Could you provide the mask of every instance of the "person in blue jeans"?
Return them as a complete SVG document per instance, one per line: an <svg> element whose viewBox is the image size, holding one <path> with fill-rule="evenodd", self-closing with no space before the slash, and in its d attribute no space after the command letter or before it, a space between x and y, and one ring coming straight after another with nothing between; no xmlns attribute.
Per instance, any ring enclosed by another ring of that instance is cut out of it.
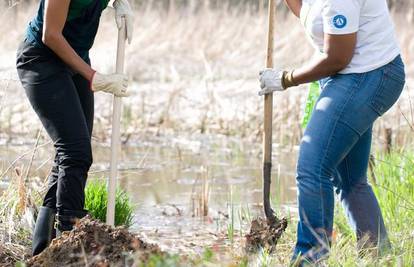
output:
<svg viewBox="0 0 414 267"><path fill-rule="evenodd" d="M286 0L288 7L301 21L309 38L317 52L313 60L304 66L295 70L279 72L273 69L266 69L260 72L261 88L260 95L283 91L290 87L318 80L321 88L321 93L301 142L297 170L298 202L299 221L297 231L297 240L292 259L300 265L319 262L328 256L332 238L334 210L334 188L336 188L350 224L355 231L361 251L368 249L381 252L390 245L379 204L367 179L367 173L371 144L373 123L395 104L402 92L405 82L405 70L386 0Z"/></svg>

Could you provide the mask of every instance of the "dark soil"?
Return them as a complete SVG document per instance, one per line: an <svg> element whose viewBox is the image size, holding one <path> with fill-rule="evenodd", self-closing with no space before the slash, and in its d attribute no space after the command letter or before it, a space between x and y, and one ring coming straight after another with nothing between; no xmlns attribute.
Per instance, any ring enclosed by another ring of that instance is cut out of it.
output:
<svg viewBox="0 0 414 267"><path fill-rule="evenodd" d="M140 262L145 262L153 255L163 255L158 246L147 243L123 228L113 228L97 221L91 219L87 217L81 220L71 232L64 232L62 236L52 241L51 245L39 255L32 258L27 262L27 266L101 266L131 266Z"/></svg>
<svg viewBox="0 0 414 267"><path fill-rule="evenodd" d="M28 255L29 251L19 246L14 246L13 244L9 244L6 246L2 244L0 244L0 266L3 267L14 267L16 263L23 260Z"/></svg>
<svg viewBox="0 0 414 267"><path fill-rule="evenodd" d="M286 219L283 218L275 223L268 223L267 219L260 218L253 220L251 225L250 232L246 236L246 252L255 252L261 248L265 248L272 252L275 248L279 240L286 229L288 224Z"/></svg>
<svg viewBox="0 0 414 267"><path fill-rule="evenodd" d="M14 265L14 263L18 261L11 255L6 251L4 247L0 245L0 266L9 267L15 266Z"/></svg>

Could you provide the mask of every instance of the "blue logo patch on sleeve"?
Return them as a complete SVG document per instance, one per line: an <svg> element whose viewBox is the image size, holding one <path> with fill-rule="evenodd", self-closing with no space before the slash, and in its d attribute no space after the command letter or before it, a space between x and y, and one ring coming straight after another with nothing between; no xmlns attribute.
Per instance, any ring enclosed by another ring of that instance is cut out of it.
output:
<svg viewBox="0 0 414 267"><path fill-rule="evenodd" d="M340 29L344 28L347 24L347 18L343 15L336 15L333 19L333 23L336 28Z"/></svg>

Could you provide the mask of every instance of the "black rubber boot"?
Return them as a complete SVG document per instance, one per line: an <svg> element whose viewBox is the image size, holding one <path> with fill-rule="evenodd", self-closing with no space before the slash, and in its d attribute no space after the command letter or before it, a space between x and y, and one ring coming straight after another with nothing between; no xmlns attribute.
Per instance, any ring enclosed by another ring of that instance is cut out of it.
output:
<svg viewBox="0 0 414 267"><path fill-rule="evenodd" d="M56 236L59 237L62 233L63 232L67 231L71 231L77 220L81 219L87 215L87 211L83 210L81 211L65 210L63 211L59 211L56 217Z"/></svg>
<svg viewBox="0 0 414 267"><path fill-rule="evenodd" d="M34 232L33 231L32 252L33 256L40 254L44 249L48 247L51 241L55 236L54 224L55 220L56 210L47 207L41 206L36 221Z"/></svg>

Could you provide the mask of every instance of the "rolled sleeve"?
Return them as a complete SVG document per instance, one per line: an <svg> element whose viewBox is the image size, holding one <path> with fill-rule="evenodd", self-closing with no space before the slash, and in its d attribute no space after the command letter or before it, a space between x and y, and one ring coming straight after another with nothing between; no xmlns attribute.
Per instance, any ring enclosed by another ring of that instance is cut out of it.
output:
<svg viewBox="0 0 414 267"><path fill-rule="evenodd" d="M360 4L358 0L350 0L346 1L342 0L325 0L322 11L324 31L324 33L337 35L344 34L349 34L357 32L359 30L360 10L361 9Z"/></svg>

